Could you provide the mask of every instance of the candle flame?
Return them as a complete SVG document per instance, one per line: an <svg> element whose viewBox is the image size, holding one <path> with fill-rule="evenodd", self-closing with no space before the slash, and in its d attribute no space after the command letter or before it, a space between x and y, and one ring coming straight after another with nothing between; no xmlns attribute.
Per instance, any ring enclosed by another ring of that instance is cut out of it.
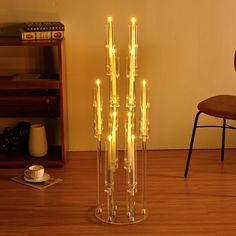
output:
<svg viewBox="0 0 236 236"><path fill-rule="evenodd" d="M108 22L112 22L112 17L110 15L108 18Z"/></svg>
<svg viewBox="0 0 236 236"><path fill-rule="evenodd" d="M97 79L96 82L97 85L101 85L99 84L101 83L99 79Z"/></svg>
<svg viewBox="0 0 236 236"><path fill-rule="evenodd" d="M132 24L135 24L136 22L136 18L134 17L133 16L131 20Z"/></svg>
<svg viewBox="0 0 236 236"><path fill-rule="evenodd" d="M146 86L146 81L144 79L142 82L143 86Z"/></svg>

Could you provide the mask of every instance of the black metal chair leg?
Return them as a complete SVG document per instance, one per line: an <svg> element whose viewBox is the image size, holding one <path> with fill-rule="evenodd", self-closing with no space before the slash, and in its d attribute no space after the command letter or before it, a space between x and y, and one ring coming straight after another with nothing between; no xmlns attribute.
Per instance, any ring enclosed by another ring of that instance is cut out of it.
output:
<svg viewBox="0 0 236 236"><path fill-rule="evenodd" d="M222 134L222 139L221 154L221 161L224 161L224 155L225 141L225 133L226 123L226 119L223 119Z"/></svg>
<svg viewBox="0 0 236 236"><path fill-rule="evenodd" d="M186 165L184 177L186 178L188 174L188 171L191 157L192 149L194 141L195 135L196 130L199 116L202 112L200 110L196 115L194 123L193 132L192 130L192 135L191 139L190 144L188 155Z"/></svg>

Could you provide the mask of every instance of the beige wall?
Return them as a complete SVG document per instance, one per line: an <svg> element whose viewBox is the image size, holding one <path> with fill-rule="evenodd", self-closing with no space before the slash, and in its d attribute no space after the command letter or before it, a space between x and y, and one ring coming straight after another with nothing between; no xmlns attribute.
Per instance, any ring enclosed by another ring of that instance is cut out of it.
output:
<svg viewBox="0 0 236 236"><path fill-rule="evenodd" d="M236 6L236 0L84 0L54 0L50 1L42 0L31 1L27 0L1 0L0 23L20 21L45 20L62 20L66 26L66 47L65 54L68 85L69 117L69 140L70 150L91 150L97 148L93 135L92 89L95 77L101 77L107 84L106 71L105 34L105 20L109 15L113 16L115 24L116 45L121 59L121 111L123 115L124 99L126 87L125 78L125 60L127 53L128 31L128 23L131 16L136 16L138 21L139 53L139 72L140 78L147 78L151 87L151 128L149 148L158 149L187 148L191 133L197 103L206 97L222 93L235 94L236 86L236 74L233 67L233 59L236 46L236 16L235 12ZM198 134L197 147L216 147L219 143L218 135L220 131L208 130L201 130ZM232 138L227 142L227 146L236 147L236 136L231 130L229 134ZM202 117L202 121L214 121L216 120ZM121 130L120 135L121 142L123 132ZM122 121L119 128L123 129Z"/></svg>

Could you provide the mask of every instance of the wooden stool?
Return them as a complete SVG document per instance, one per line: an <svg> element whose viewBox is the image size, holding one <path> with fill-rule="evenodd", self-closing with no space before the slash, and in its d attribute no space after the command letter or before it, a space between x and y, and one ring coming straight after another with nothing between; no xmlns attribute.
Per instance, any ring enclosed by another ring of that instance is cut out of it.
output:
<svg viewBox="0 0 236 236"><path fill-rule="evenodd" d="M189 150L186 164L184 177L186 178L188 174L188 172L191 156L194 140L196 128L217 127L223 128L222 129L222 135L221 156L221 161L224 161L224 157L225 135L225 129L228 128L232 129L236 129L236 128L226 124L226 120L228 119L232 120L236 120L236 96L230 95L219 95L217 96L211 97L199 103L197 107L198 107L198 111L195 118ZM202 113L204 113L211 116L221 118L223 119L223 125L221 126L217 125L197 126L199 116Z"/></svg>

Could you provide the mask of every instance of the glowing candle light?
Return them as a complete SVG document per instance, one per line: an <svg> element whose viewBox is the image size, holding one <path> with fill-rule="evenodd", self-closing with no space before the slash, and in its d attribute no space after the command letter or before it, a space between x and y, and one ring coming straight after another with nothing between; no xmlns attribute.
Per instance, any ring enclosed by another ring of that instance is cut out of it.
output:
<svg viewBox="0 0 236 236"><path fill-rule="evenodd" d="M111 77L112 81L111 81L112 83L112 96L114 100L116 97L116 51L113 47L112 54L112 62L111 60L112 64L112 79Z"/></svg>
<svg viewBox="0 0 236 236"><path fill-rule="evenodd" d="M135 59L136 53L136 49L135 51L136 45L136 19L134 16L131 20L131 24L132 22L131 27L131 53Z"/></svg>
<svg viewBox="0 0 236 236"><path fill-rule="evenodd" d="M108 17L107 36L107 48L108 52L107 57L107 61L108 75L110 76L111 84L110 92L111 102L112 105L117 105L117 83L116 81L117 77L116 52L114 44L114 37L113 24L111 16Z"/></svg>
<svg viewBox="0 0 236 236"><path fill-rule="evenodd" d="M143 136L147 136L147 89L146 82L144 79L142 82L142 93L141 110L141 135Z"/></svg>
<svg viewBox="0 0 236 236"><path fill-rule="evenodd" d="M115 126L117 126L116 122L117 114L115 110L113 113L112 120L113 118L112 125L112 131L111 144L111 148L112 162L114 166L114 170L115 169L116 163L116 148L117 150L116 143L116 131L117 127Z"/></svg>
<svg viewBox="0 0 236 236"><path fill-rule="evenodd" d="M130 100L129 103L133 103L134 89L135 74L136 62L136 49L137 33L136 20L134 17L131 20L130 33L130 43L129 48L130 52L129 65L129 96Z"/></svg>
<svg viewBox="0 0 236 236"><path fill-rule="evenodd" d="M112 57L113 45L113 25L112 18L110 15L108 18L108 43L109 57L110 61L112 61Z"/></svg>
<svg viewBox="0 0 236 236"><path fill-rule="evenodd" d="M132 148L132 119L131 114L132 116L131 112L128 112L127 128L127 153L129 165L128 165L130 169L130 166L132 158L133 153Z"/></svg>
<svg viewBox="0 0 236 236"><path fill-rule="evenodd" d="M101 112L101 84L100 80L96 80L97 90L96 98L97 110L97 134L100 135L102 134L102 127Z"/></svg>

